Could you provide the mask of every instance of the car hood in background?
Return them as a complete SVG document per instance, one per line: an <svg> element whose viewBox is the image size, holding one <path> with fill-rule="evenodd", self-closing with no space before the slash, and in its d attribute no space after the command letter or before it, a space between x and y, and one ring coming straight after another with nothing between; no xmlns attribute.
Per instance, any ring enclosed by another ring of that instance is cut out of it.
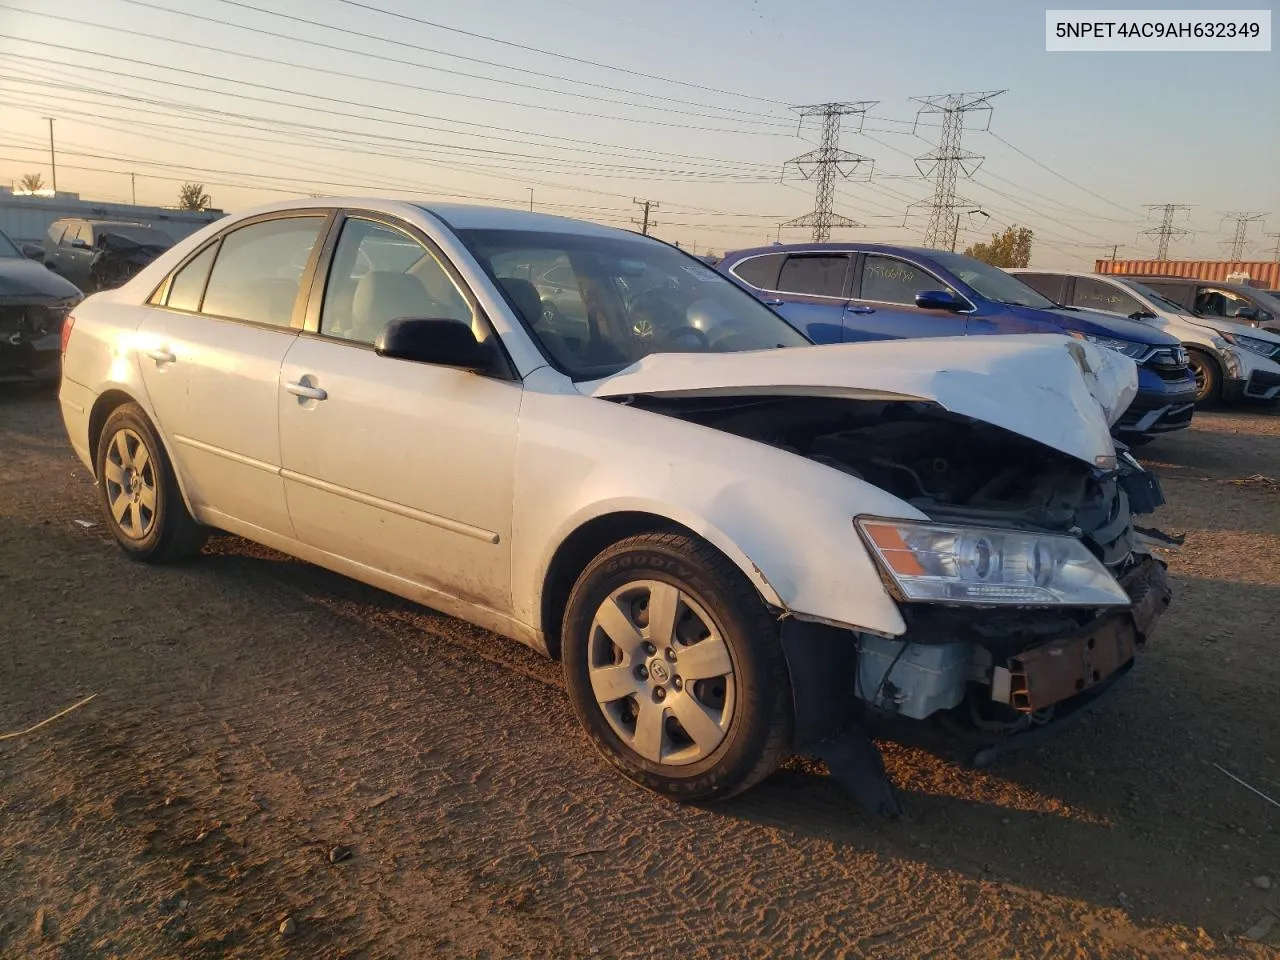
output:
<svg viewBox="0 0 1280 960"><path fill-rule="evenodd" d="M58 300L80 295L79 289L66 279L52 272L42 264L28 258L0 257L0 299L7 300L18 298L34 298L46 300Z"/></svg>
<svg viewBox="0 0 1280 960"><path fill-rule="evenodd" d="M576 385L581 393L601 398L633 395L700 396L768 395L837 397L874 400L931 401L954 413L998 426L1096 466L1114 462L1115 448L1108 428L1124 413L1137 392L1137 366L1118 352L1058 335L1034 334L1017 336L923 339L787 348L736 353L652 354L611 376Z"/></svg>
<svg viewBox="0 0 1280 960"><path fill-rule="evenodd" d="M1219 317L1204 317L1186 314L1178 314L1178 320L1212 331L1251 338L1273 344L1280 345L1280 334L1261 328Z"/></svg>
<svg viewBox="0 0 1280 960"><path fill-rule="evenodd" d="M1064 307L1056 309L1045 309L1006 305L1007 309L1016 315L1038 320L1050 319L1061 327L1097 336L1109 337L1156 346L1174 346L1179 342L1176 338L1150 325L1117 314L1073 307Z"/></svg>

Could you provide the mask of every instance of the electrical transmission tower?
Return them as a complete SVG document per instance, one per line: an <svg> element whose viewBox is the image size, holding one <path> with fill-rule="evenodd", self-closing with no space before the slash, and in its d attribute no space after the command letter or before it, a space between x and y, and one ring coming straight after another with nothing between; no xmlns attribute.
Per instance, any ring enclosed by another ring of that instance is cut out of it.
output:
<svg viewBox="0 0 1280 960"><path fill-rule="evenodd" d="M642 220L632 219L632 223L642 227L642 234L648 236L650 227L657 225L657 221L650 218L650 213L651 209L658 209L660 205L656 202L647 200L640 200L633 198L633 203L642 207L643 213Z"/></svg>
<svg viewBox="0 0 1280 960"><path fill-rule="evenodd" d="M983 160L981 156L962 150L961 142L967 113L986 110L988 114L988 126L991 109L990 100L1005 90L967 93L955 93L913 98L922 105L917 114L916 123L917 128L922 115L939 113L942 117L941 132L937 149L931 153L916 159L917 168L923 177L935 179L934 199L921 205L930 207L930 216L924 238L925 246L939 248L952 244L957 218L957 207L971 202L955 196L956 181L960 173L971 178Z"/></svg>
<svg viewBox="0 0 1280 960"><path fill-rule="evenodd" d="M861 130L861 117L879 101L860 101L856 102L835 102L795 107L801 118L820 115L823 119L821 141L818 148L787 161L784 167L794 165L804 177L815 181L815 207L811 213L782 223L780 227L812 227L814 242L829 240L832 227L863 227L861 223L833 212L836 173L847 179L860 164L870 162L869 158L842 150L839 146L841 118L848 115L858 115Z"/></svg>
<svg viewBox="0 0 1280 960"><path fill-rule="evenodd" d="M1259 212L1233 211L1224 213L1222 221L1234 220L1236 225L1232 240L1224 242L1230 245L1230 254L1229 259L1233 261L1239 261L1243 258L1247 227L1248 223L1265 219L1268 214Z"/></svg>
<svg viewBox="0 0 1280 960"><path fill-rule="evenodd" d="M1265 236L1276 241L1276 245L1272 255L1272 259L1280 263L1280 232L1274 232L1272 233L1266 233Z"/></svg>
<svg viewBox="0 0 1280 960"><path fill-rule="evenodd" d="M1147 204L1145 208L1149 211L1162 210L1162 221L1159 227L1155 227L1139 232L1140 236L1155 236L1157 240L1157 260L1163 261L1168 259L1168 249L1170 240L1192 235L1190 231L1180 227L1175 227L1173 223L1175 214L1179 211L1189 211L1192 206L1183 204Z"/></svg>

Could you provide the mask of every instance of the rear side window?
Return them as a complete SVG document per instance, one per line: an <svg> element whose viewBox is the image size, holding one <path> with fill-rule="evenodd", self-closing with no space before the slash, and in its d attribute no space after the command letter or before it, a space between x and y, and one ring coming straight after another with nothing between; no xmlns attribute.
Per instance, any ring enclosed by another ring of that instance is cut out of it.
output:
<svg viewBox="0 0 1280 960"><path fill-rule="evenodd" d="M1141 312L1150 312L1137 299L1112 284L1092 278L1081 277L1076 279L1073 301L1073 305L1079 308L1106 311L1126 316Z"/></svg>
<svg viewBox="0 0 1280 960"><path fill-rule="evenodd" d="M777 289L784 292L829 297L843 297L844 283L850 258L848 255L791 255L786 261L781 270Z"/></svg>
<svg viewBox="0 0 1280 960"><path fill-rule="evenodd" d="M913 264L897 258L868 253L864 259L863 273L860 298L866 300L907 305L914 305L916 294L934 290L948 289L947 285Z"/></svg>
<svg viewBox="0 0 1280 960"><path fill-rule="evenodd" d="M49 227L48 234L48 238L50 242L56 245L60 242L67 228L67 221L56 221Z"/></svg>
<svg viewBox="0 0 1280 960"><path fill-rule="evenodd" d="M303 274L324 222L323 216L273 219L237 229L226 235L222 242L211 272L201 307L201 313L274 326L289 327Z"/></svg>
<svg viewBox="0 0 1280 960"><path fill-rule="evenodd" d="M1020 272L1015 275L1016 279L1029 286L1045 297L1059 304L1064 302L1063 293L1065 277L1057 274L1025 273Z"/></svg>
<svg viewBox="0 0 1280 960"><path fill-rule="evenodd" d="M785 254L770 254L746 259L732 267L732 273L745 282L758 289L769 290L777 290L779 271L785 256Z"/></svg>
<svg viewBox="0 0 1280 960"><path fill-rule="evenodd" d="M190 261L174 274L170 286L166 305L175 309L193 312L199 311L206 283L219 245L214 243Z"/></svg>

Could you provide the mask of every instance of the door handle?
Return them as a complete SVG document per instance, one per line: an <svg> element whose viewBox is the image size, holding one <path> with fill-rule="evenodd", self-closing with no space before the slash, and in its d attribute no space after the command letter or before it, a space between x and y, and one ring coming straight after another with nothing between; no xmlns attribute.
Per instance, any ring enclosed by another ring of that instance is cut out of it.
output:
<svg viewBox="0 0 1280 960"><path fill-rule="evenodd" d="M871 314L875 312L875 309L871 307L851 305L847 307L848 312L861 315Z"/></svg>
<svg viewBox="0 0 1280 960"><path fill-rule="evenodd" d="M764 304L770 306L778 306L784 303L783 299L772 298L760 301Z"/></svg>
<svg viewBox="0 0 1280 960"><path fill-rule="evenodd" d="M302 398L320 401L327 399L327 393L324 389L301 382L294 381L285 383L285 388L289 393Z"/></svg>
<svg viewBox="0 0 1280 960"><path fill-rule="evenodd" d="M176 355L167 349L163 348L149 349L145 351L145 355L156 362L157 366L168 363L172 363L176 361Z"/></svg>

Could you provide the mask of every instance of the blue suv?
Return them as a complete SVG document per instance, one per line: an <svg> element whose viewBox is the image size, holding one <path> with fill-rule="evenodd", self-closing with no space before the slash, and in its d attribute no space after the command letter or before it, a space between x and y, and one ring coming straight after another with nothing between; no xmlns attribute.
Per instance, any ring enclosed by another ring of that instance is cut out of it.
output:
<svg viewBox="0 0 1280 960"><path fill-rule="evenodd" d="M1146 325L1104 313L1057 305L1013 276L974 258L938 250L875 244L817 243L772 246L728 252L717 267L819 343L988 334L1057 333L1089 340L1130 356L1139 366L1139 393L1113 431L1130 444L1148 441L1155 435L1188 427L1192 419L1196 388L1184 348L1175 338Z"/></svg>

